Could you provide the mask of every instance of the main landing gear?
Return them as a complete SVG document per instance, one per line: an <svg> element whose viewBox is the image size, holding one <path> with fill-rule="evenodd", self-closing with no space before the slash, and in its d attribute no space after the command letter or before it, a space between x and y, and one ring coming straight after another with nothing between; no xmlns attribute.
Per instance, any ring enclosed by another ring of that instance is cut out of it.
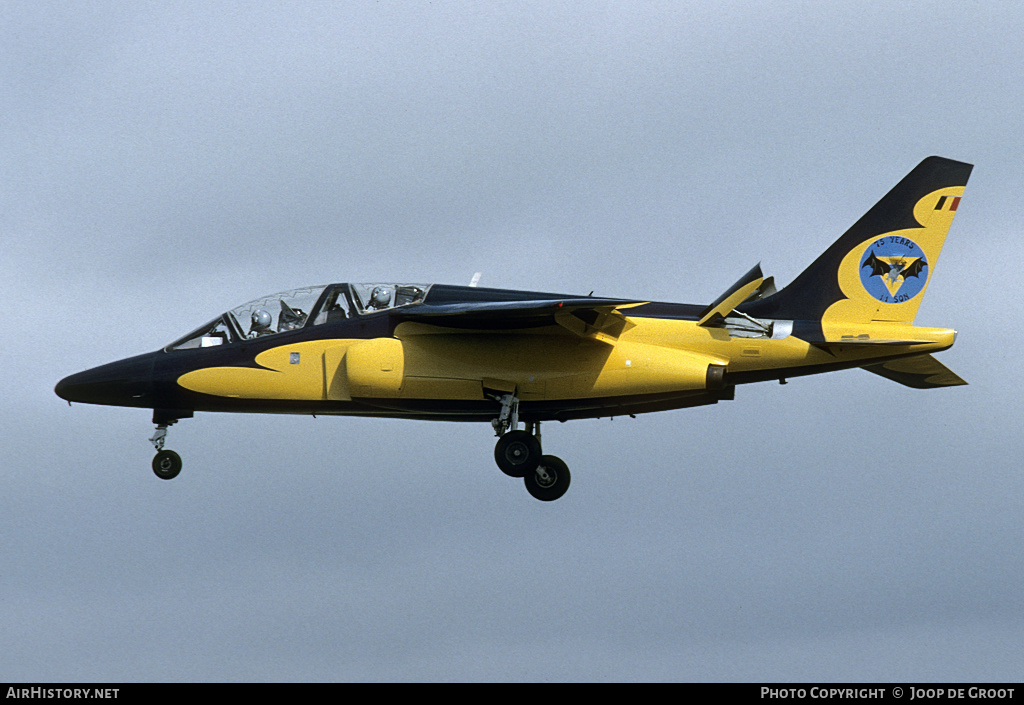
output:
<svg viewBox="0 0 1024 705"><path fill-rule="evenodd" d="M542 501L553 501L563 496L570 485L571 477L567 464L556 456L542 454L540 421L525 422L525 430L519 430L519 400L513 393L494 397L501 405L501 413L492 422L497 438L494 454L497 465L508 476L522 479L528 492L535 498ZM182 459L176 452L164 448L168 428L180 419L161 412L154 414L155 431L150 440L157 452L152 461L153 472L159 479L168 480L176 478L182 470Z"/></svg>
<svg viewBox="0 0 1024 705"><path fill-rule="evenodd" d="M520 400L512 394L505 394L499 398L502 408L500 416L492 421L498 440L495 447L495 460L499 468L508 476L523 479L527 490L534 498L543 501L553 501L564 495L569 486L571 477L568 467L559 457L542 454L540 422L525 422L526 430L519 430L518 408Z"/></svg>
<svg viewBox="0 0 1024 705"><path fill-rule="evenodd" d="M152 468L157 477L166 480L175 479L182 469L182 459L175 451L163 449L168 427L178 420L174 419L158 424L153 437L149 439L157 450L152 462Z"/></svg>

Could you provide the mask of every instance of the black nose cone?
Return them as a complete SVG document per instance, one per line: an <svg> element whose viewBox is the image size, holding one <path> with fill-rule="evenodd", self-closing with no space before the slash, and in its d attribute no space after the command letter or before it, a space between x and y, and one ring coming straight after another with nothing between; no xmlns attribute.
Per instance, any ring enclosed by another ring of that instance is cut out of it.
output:
<svg viewBox="0 0 1024 705"><path fill-rule="evenodd" d="M104 365L69 376L57 383L55 391L58 396L70 402L137 407L152 407L152 380L154 357L151 353Z"/></svg>

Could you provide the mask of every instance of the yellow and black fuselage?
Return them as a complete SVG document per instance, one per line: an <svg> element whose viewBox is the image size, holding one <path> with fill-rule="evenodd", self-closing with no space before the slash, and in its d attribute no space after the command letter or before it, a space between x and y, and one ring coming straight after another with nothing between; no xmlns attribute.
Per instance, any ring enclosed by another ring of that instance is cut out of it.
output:
<svg viewBox="0 0 1024 705"><path fill-rule="evenodd" d="M776 292L756 267L709 306L442 285L404 284L335 284L283 292L234 309L162 350L92 369L61 380L55 391L67 400L153 409L158 423L192 416L195 411L356 415L461 421L494 419L500 397L515 395L520 419L527 422L614 416L710 404L732 398L736 385L859 367L913 387L947 386L964 383L930 355L953 345L953 329L915 327L913 321L963 193L971 165L933 157L925 160L785 289Z"/></svg>
<svg viewBox="0 0 1024 705"><path fill-rule="evenodd" d="M169 348L79 373L60 382L57 392L72 401L152 408L163 418L185 418L197 411L361 415L446 420L489 420L496 415L495 396L513 392L520 400L520 418L526 421L561 420L631 414L708 404L732 397L735 385L880 363L942 350L953 344L954 331L879 322L857 328L849 340L817 345L791 333L800 326L791 321L766 321L773 331L757 335L723 326L699 326L700 306L638 302L434 285L423 301L403 308L357 313L349 318L258 338L240 338L209 347ZM348 289L342 283L326 290Z"/></svg>

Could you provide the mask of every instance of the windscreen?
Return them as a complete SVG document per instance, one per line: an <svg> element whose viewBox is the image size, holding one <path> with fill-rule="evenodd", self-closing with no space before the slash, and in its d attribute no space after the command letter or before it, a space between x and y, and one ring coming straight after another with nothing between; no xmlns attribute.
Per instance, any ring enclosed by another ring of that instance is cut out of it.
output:
<svg viewBox="0 0 1024 705"><path fill-rule="evenodd" d="M255 339L301 328L306 324L309 315L326 287L322 285L295 289L256 299L233 309L167 346L166 350L177 350L218 346L244 339Z"/></svg>

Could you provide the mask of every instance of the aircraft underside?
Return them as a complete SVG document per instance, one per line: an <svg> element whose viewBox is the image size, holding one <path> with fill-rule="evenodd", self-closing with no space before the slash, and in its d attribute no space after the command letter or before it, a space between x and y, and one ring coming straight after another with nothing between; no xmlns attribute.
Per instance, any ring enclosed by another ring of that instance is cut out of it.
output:
<svg viewBox="0 0 1024 705"><path fill-rule="evenodd" d="M282 414L367 417L462 422L491 422L500 412L500 394L494 399L476 401L454 400L442 402L428 399L363 399L340 402L322 401L318 402L278 400L255 403L251 400L211 399L195 405L190 411L266 414ZM519 419L532 422L563 421L632 415L712 404L733 398L734 387L711 392L686 392L556 401L519 401Z"/></svg>

